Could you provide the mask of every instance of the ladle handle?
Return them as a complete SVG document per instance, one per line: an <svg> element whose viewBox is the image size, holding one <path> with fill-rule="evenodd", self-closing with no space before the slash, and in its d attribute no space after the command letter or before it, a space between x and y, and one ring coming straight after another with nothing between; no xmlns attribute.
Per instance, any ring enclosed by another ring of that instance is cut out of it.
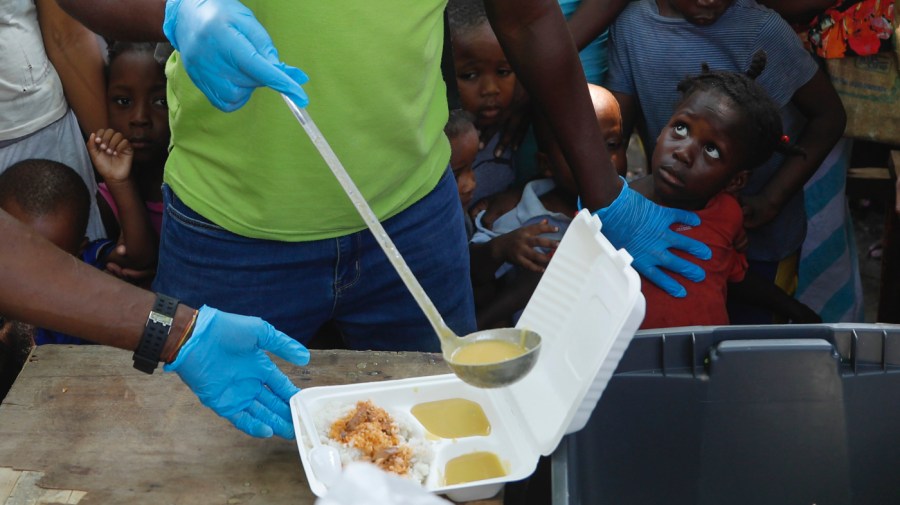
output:
<svg viewBox="0 0 900 505"><path fill-rule="evenodd" d="M443 346L448 343L452 345L456 336L443 320L440 314L413 274L372 210L315 124L305 108L301 109L282 93L282 97L317 149L324 160L335 176L354 205L356 209L421 309L424 313L440 339Z"/></svg>

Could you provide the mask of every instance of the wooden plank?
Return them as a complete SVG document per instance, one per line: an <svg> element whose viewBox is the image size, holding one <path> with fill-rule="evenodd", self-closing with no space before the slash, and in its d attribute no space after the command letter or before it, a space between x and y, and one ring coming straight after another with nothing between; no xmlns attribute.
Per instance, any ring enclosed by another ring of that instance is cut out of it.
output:
<svg viewBox="0 0 900 505"><path fill-rule="evenodd" d="M856 167L848 169L848 177L862 179L885 180L891 180L892 178L890 171L887 167Z"/></svg>
<svg viewBox="0 0 900 505"><path fill-rule="evenodd" d="M0 504L7 504L8 499L11 495L22 472L0 467Z"/></svg>
<svg viewBox="0 0 900 505"><path fill-rule="evenodd" d="M96 346L42 346L37 348L0 408L0 468L43 472L39 488L85 492L83 503L123 504L198 503L235 504L311 504L314 500L302 470L295 441L279 439L260 440L244 435L199 403L194 395L174 374L159 373L149 376L132 369L130 354L118 350ZM279 360L279 366L301 387L373 381L448 373L449 369L438 354L337 351L314 351L309 367L296 367Z"/></svg>

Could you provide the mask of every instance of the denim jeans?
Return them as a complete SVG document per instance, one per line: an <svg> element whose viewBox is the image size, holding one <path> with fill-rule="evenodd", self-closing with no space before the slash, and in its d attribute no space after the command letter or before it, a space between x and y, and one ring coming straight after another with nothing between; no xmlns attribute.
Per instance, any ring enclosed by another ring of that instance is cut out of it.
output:
<svg viewBox="0 0 900 505"><path fill-rule="evenodd" d="M169 186L164 186L164 214L157 276L152 289L177 298L195 307L205 304L225 311L261 317L305 345L325 322L333 321L348 348L399 351L440 351L436 334L370 232L366 230L337 238L305 242L286 242L248 238L230 232L204 218L181 202ZM383 222L383 226L451 329L462 336L475 330L475 316L463 215L454 178L449 169L435 189L424 198L399 214Z"/></svg>

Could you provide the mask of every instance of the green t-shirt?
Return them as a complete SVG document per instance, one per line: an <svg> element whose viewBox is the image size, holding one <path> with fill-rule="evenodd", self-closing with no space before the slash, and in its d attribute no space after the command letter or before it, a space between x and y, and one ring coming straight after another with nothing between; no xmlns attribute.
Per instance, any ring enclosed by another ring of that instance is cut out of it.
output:
<svg viewBox="0 0 900 505"><path fill-rule="evenodd" d="M450 148L442 129L447 119L447 102L439 65L443 41L442 16L445 0L312 2L245 0L273 40L282 60L305 71L311 79L304 87L311 101L307 110L380 220L397 214L432 191L449 163ZM243 236L284 241L308 241L340 236L366 228L361 218L278 93L268 88L258 88L244 107L230 114L216 110L191 82L175 52L167 66L172 147L165 171L165 180L189 207L226 229Z"/></svg>

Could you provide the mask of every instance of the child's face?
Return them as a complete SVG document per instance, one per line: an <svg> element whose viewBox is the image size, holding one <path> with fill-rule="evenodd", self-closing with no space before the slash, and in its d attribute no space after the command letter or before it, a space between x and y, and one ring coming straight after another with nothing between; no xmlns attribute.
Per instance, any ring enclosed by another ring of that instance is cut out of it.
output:
<svg viewBox="0 0 900 505"><path fill-rule="evenodd" d="M600 107L595 104L595 112L613 165L617 173L622 176L625 176L627 171L627 163L626 154L627 144L623 138L622 125L622 120L620 110L614 98L610 96L611 103Z"/></svg>
<svg viewBox="0 0 900 505"><path fill-rule="evenodd" d="M457 80L462 108L476 116L476 126L481 129L495 125L499 121L510 105L513 97L516 82L515 75L502 50L488 22L480 26L462 31L453 39L453 50Z"/></svg>
<svg viewBox="0 0 900 505"><path fill-rule="evenodd" d="M451 146L451 154L450 165L457 183L460 199L464 208L468 208L471 202L473 193L476 187L476 181L473 168L473 163L477 155L479 143L479 138L476 130L472 128L450 140Z"/></svg>
<svg viewBox="0 0 900 505"><path fill-rule="evenodd" d="M658 137L651 163L655 197L658 203L673 207L695 210L704 207L709 198L722 191L737 191L745 182L748 171L743 169L742 160L746 158L746 146L740 142L744 123L736 106L731 100L716 92L697 91L683 100Z"/></svg>
<svg viewBox="0 0 900 505"><path fill-rule="evenodd" d="M734 0L657 0L657 4L661 15L668 17L682 18L693 24L704 26L712 24L722 16L726 10L730 7Z"/></svg>
<svg viewBox="0 0 900 505"><path fill-rule="evenodd" d="M626 176L627 167L626 150L627 146L623 138L621 113L618 103L612 94L599 86L589 84L588 86L595 115L601 130L612 164L619 175ZM557 186L573 194L578 194L577 186L573 173L566 160L556 139L549 130L546 120L542 120L535 128L535 134L540 137L538 141L539 149L538 163L544 175L553 178Z"/></svg>
<svg viewBox="0 0 900 505"><path fill-rule="evenodd" d="M166 80L163 70L155 60L151 51L128 51L117 56L110 65L107 95L109 110L109 126L125 135L129 140L134 150L134 160L136 164L161 164L165 161L170 136L166 95Z"/></svg>
<svg viewBox="0 0 900 505"><path fill-rule="evenodd" d="M68 253L74 255L80 254L85 244L84 234L78 232L79 225L77 218L73 212L69 212L65 205L60 205L59 209L51 213L35 217L23 209L15 200L4 203L3 210L18 220L36 231L40 235Z"/></svg>

